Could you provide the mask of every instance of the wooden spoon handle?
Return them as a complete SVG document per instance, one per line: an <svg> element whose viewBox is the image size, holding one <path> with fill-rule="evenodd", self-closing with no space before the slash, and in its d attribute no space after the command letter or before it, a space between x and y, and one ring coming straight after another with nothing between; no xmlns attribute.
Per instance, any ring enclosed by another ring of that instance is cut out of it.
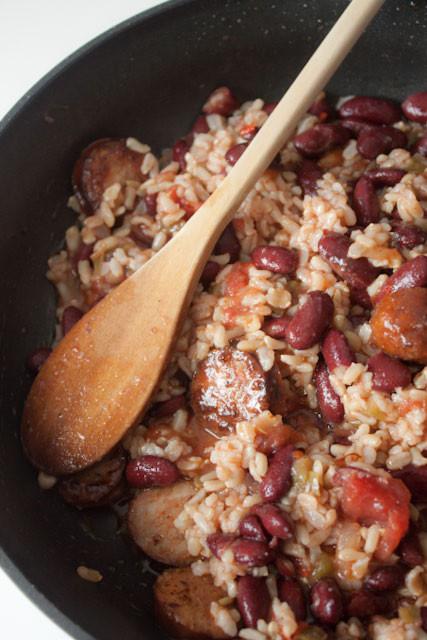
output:
<svg viewBox="0 0 427 640"><path fill-rule="evenodd" d="M207 261L217 238L257 180L263 173L279 150L291 136L297 123L327 83L381 6L385 0L352 0L280 101L262 128L262 132L256 136L223 182L190 220L179 235L181 241L185 242L186 234L210 238L201 252Z"/></svg>

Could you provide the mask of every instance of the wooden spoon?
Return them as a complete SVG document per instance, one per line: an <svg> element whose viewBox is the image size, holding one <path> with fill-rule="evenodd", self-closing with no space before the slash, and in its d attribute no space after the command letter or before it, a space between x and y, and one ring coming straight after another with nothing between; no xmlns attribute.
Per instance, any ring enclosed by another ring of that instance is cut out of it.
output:
<svg viewBox="0 0 427 640"><path fill-rule="evenodd" d="M52 475L72 473L89 466L104 456L142 415L164 370L172 347L203 269L219 236L248 192L292 133L299 119L320 92L385 0L353 0L316 51L225 180L172 240L146 264L116 288L81 319L61 341L44 365L33 383L24 408L22 423L22 442L28 457L35 466Z"/></svg>

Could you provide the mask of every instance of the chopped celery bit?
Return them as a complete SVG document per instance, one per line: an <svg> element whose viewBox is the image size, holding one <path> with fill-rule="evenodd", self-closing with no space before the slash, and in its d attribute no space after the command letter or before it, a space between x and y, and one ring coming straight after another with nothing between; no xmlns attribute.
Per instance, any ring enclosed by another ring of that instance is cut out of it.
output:
<svg viewBox="0 0 427 640"><path fill-rule="evenodd" d="M327 576L333 575L334 571L334 565L332 557L326 553L322 553L319 558L317 563L312 572L312 580L316 581Z"/></svg>

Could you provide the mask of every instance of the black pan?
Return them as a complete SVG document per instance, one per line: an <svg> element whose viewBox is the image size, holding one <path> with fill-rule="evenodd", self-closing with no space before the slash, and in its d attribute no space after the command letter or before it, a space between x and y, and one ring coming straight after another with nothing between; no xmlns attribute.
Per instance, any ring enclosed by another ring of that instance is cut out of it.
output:
<svg viewBox="0 0 427 640"><path fill-rule="evenodd" d="M53 334L55 302L53 290L44 277L47 258L59 249L65 230L75 218L66 207L72 166L81 149L96 137L134 135L158 151L186 133L209 92L223 83L231 86L241 101L258 95L270 101L279 97L347 4L346 0L177 0L136 17L94 40L46 76L0 125L1 299L0 329L1 335L0 396L3 402L0 414L0 535L2 567L43 610L77 639L111 640L121 637L131 640L166 637L155 627L152 614L152 574L144 572L144 565L117 533L114 519L108 511L83 516L65 505L52 493L40 492L35 473L22 454L18 437L21 409L32 378L24 367L27 355L36 347L49 344ZM424 0L389 0L328 86L333 94L364 93L399 99L424 88L426 6ZM105 578L96 587L79 579L75 570L79 564L98 568Z"/></svg>

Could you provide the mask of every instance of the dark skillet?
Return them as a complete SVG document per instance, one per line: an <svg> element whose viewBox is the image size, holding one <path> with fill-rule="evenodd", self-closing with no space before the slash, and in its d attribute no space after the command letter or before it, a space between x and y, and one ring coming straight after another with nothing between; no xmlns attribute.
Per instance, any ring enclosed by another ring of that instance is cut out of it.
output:
<svg viewBox="0 0 427 640"><path fill-rule="evenodd" d="M279 97L346 5L345 0L273 0L176 0L136 17L96 39L50 73L13 109L0 126L1 300L0 324L2 341L0 379L0 395L2 399L0 451L1 559L3 568L42 609L76 638L107 640L125 636L127 640L164 637L154 625L152 613L151 573L144 573L142 563L116 532L114 520L107 511L83 516L61 502L54 494L40 492L34 471L23 456L18 438L21 408L31 380L25 366L26 356L37 346L49 344L52 336L55 302L52 288L44 278L46 259L58 250L65 230L75 218L66 207L73 164L82 148L97 137L134 135L159 150L187 132L210 90L227 83L242 101L259 95L270 101ZM425 3L389 1L329 85L335 95L361 93L401 99L422 87L425 68ZM96 587L79 579L75 570L79 564L98 568L105 578Z"/></svg>

